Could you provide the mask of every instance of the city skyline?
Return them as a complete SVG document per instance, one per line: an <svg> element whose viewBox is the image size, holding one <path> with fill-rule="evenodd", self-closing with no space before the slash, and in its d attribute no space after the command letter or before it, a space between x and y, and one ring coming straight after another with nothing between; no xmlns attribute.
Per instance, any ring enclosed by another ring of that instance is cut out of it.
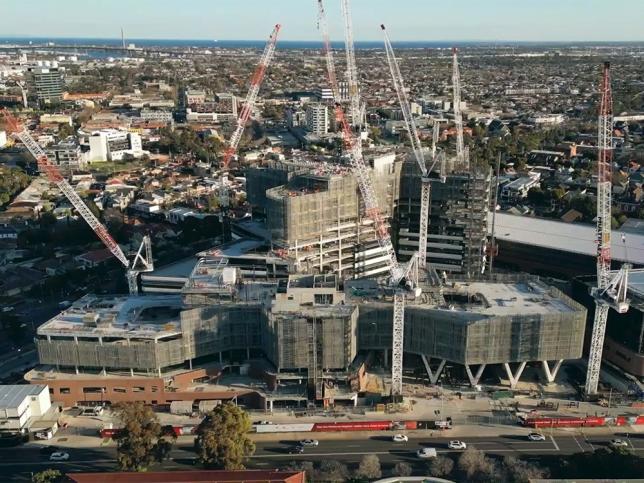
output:
<svg viewBox="0 0 644 483"><path fill-rule="evenodd" d="M279 0L284 7L276 10L274 2L219 0L216 4L199 0L189 2L177 11L174 2L143 0L132 5L122 0L116 0L107 4L97 1L62 0L58 2L35 0L31 9L40 15L29 19L29 31L24 26L25 9L16 1L3 6L4 26L3 37L64 38L118 38L122 26L128 39L224 40L264 40L274 22L283 24L282 41L318 41L315 1ZM407 0L403 9L400 4L379 0L357 0L351 3L356 41L381 41L379 23L386 22L393 39L400 41L514 41L520 42L637 41L644 40L636 18L644 18L644 4L635 0L625 0L618 11L602 0L546 0L533 4L521 4L507 0L494 0L485 4L469 1L448 5L418 0ZM325 1L332 39L343 38L339 1ZM100 24L96 21L100 11Z"/></svg>

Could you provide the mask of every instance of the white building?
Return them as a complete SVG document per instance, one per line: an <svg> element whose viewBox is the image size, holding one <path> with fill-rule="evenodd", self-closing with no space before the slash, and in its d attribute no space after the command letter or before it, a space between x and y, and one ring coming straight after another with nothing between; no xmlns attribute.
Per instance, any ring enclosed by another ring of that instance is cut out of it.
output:
<svg viewBox="0 0 644 483"><path fill-rule="evenodd" d="M530 189L534 187L540 187L540 174L536 173L529 176L521 177L503 186L501 190L501 202L505 204L512 204L517 203L526 198Z"/></svg>
<svg viewBox="0 0 644 483"><path fill-rule="evenodd" d="M140 135L126 131L114 130L103 130L92 133L89 139L90 148L88 160L90 162L112 161L121 160L128 154L138 159L146 153L142 148L142 144Z"/></svg>
<svg viewBox="0 0 644 483"><path fill-rule="evenodd" d="M11 431L13 432L27 430L39 419L47 413L51 406L49 390L48 385L0 385L0 431Z"/></svg>
<svg viewBox="0 0 644 483"><path fill-rule="evenodd" d="M332 101L334 98L332 89L328 87L321 87L323 88L318 88L315 92L316 97L321 101Z"/></svg>
<svg viewBox="0 0 644 483"><path fill-rule="evenodd" d="M311 103L306 106L306 125L308 130L312 133L318 135L324 135L328 134L329 126L329 115L327 105L320 103Z"/></svg>
<svg viewBox="0 0 644 483"><path fill-rule="evenodd" d="M7 136L5 131L0 130L0 148L2 148L6 146L7 142Z"/></svg>
<svg viewBox="0 0 644 483"><path fill-rule="evenodd" d="M75 138L70 137L46 148L48 158L65 172L69 170L78 169L84 167L86 163L85 160L86 158L81 151L81 149Z"/></svg>
<svg viewBox="0 0 644 483"><path fill-rule="evenodd" d="M534 124L541 125L555 125L564 123L565 118L563 114L550 114L548 115L540 115L536 116L531 119Z"/></svg>

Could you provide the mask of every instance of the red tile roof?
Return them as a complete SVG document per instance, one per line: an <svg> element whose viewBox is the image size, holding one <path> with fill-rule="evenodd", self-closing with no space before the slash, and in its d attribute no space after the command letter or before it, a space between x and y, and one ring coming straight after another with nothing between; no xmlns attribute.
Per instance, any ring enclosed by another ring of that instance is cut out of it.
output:
<svg viewBox="0 0 644 483"><path fill-rule="evenodd" d="M221 470L202 470L200 471L175 471L138 473L124 472L100 473L70 473L66 475L69 480L76 483L235 483L239 482L250 483L306 483L305 472L290 471L244 470L227 471Z"/></svg>

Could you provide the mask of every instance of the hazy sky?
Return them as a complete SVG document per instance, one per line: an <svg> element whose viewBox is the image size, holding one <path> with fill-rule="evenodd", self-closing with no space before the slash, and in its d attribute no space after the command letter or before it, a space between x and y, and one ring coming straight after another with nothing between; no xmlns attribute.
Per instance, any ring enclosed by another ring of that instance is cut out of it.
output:
<svg viewBox="0 0 644 483"><path fill-rule="evenodd" d="M264 39L270 33L273 23L283 24L281 38L287 40L319 40L316 24L317 0L4 0L0 0L0 36L68 37L119 37L122 25L128 38L234 39ZM381 40L378 24L386 22L392 40L524 40L528 41L587 40L644 40L644 0L352 0L355 40ZM333 39L342 39L340 0L325 0Z"/></svg>

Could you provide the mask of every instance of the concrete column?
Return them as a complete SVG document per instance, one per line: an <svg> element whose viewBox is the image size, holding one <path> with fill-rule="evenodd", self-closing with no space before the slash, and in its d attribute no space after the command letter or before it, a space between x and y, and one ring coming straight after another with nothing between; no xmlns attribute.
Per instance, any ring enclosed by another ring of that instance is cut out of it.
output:
<svg viewBox="0 0 644 483"><path fill-rule="evenodd" d="M465 364L465 368L470 382L471 386L476 386L478 383L486 366L486 364L481 364L478 369L475 375L472 374L469 364Z"/></svg>
<svg viewBox="0 0 644 483"><path fill-rule="evenodd" d="M273 400L270 400L269 403L269 410L272 414L273 410Z"/></svg>
<svg viewBox="0 0 644 483"><path fill-rule="evenodd" d="M223 362L222 353L220 350L219 355L219 362L221 363Z"/></svg>
<svg viewBox="0 0 644 483"><path fill-rule="evenodd" d="M130 368L130 371L131 377L134 377L134 369L132 368Z"/></svg>
<svg viewBox="0 0 644 483"><path fill-rule="evenodd" d="M427 357L423 354L421 354L421 358L428 374L431 384L434 385L436 384L441 374L445 364L447 360L442 359L438 367L434 373L430 366L430 362Z"/></svg>
<svg viewBox="0 0 644 483"><path fill-rule="evenodd" d="M188 358L189 365L189 369L192 370L193 368L192 361L191 357L189 360Z"/></svg>
<svg viewBox="0 0 644 483"><path fill-rule="evenodd" d="M75 366L75 372L78 376L79 372L80 374L78 366Z"/></svg>
<svg viewBox="0 0 644 483"><path fill-rule="evenodd" d="M513 375L509 363L503 363L510 382L510 386L513 390L519 381L521 375L525 367L527 362L525 361L520 363L518 367L515 375Z"/></svg>
<svg viewBox="0 0 644 483"><path fill-rule="evenodd" d="M552 383L555 379L558 372L563 362L563 359L557 361L553 369L550 369L549 364L547 360L543 360L542 363L545 375L548 383Z"/></svg>
<svg viewBox="0 0 644 483"><path fill-rule="evenodd" d="M247 347L246 350L246 360L249 360L250 358L250 348Z"/></svg>
<svg viewBox="0 0 644 483"><path fill-rule="evenodd" d="M384 364L385 368L389 367L389 360L388 351L386 348L384 351Z"/></svg>

